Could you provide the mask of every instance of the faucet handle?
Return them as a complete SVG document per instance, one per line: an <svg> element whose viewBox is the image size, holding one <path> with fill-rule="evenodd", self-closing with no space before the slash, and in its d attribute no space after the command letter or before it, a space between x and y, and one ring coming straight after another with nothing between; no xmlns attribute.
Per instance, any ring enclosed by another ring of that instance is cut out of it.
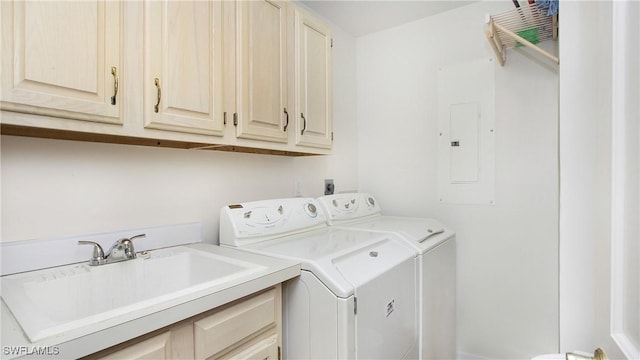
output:
<svg viewBox="0 0 640 360"><path fill-rule="evenodd" d="M144 234L140 234L126 238L120 239L118 242L123 248L125 252L125 256L130 259L136 257L134 246L132 240L136 238L145 237L146 237L146 234L142 233Z"/></svg>
<svg viewBox="0 0 640 360"><path fill-rule="evenodd" d="M145 237L146 237L146 233L141 233L143 234L137 234L139 235L132 236L125 240L131 240L130 241L136 238ZM126 239L122 239L124 240Z"/></svg>
<svg viewBox="0 0 640 360"><path fill-rule="evenodd" d="M105 262L104 252L102 248L98 243L91 241L78 241L78 245L93 245L93 254L89 261L89 265L99 265Z"/></svg>

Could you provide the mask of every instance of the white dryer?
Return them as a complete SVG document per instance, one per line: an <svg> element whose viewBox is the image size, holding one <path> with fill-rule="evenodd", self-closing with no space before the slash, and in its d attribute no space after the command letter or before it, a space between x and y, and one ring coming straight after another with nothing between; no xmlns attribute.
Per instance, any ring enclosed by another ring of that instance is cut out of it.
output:
<svg viewBox="0 0 640 360"><path fill-rule="evenodd" d="M348 193L324 196L318 199L331 226L335 228L357 229L377 232L397 234L418 253L418 281L419 327L419 359L456 359L456 264L455 233L436 220L427 218L395 217L381 215L380 207L374 197L366 193Z"/></svg>
<svg viewBox="0 0 640 360"><path fill-rule="evenodd" d="M347 229L330 228L316 200L311 198L291 198L250 202L226 206L220 212L220 244L262 254L297 260L301 263L301 276L283 284L283 358L294 359L415 359L418 355L418 339L416 269L415 252L394 234Z"/></svg>

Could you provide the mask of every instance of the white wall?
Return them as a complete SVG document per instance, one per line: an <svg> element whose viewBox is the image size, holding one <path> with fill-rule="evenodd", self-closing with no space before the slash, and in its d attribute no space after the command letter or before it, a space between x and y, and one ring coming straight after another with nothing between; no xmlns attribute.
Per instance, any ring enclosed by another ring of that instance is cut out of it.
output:
<svg viewBox="0 0 640 360"><path fill-rule="evenodd" d="M608 245L604 243L599 246L597 239L608 238L610 231L610 215L611 121L611 4L594 2L587 5L577 3L561 4L567 15L567 31L561 35L561 40L567 38L576 39L561 47L561 61L574 64L561 72L560 98L561 102L560 150L561 177L560 250L562 267L560 272L561 296L561 348L565 351L572 349L590 350L591 344L596 343L594 330L600 316L608 316L609 311L595 313L597 300L595 287L597 275L608 276L608 269L593 262L599 254L606 258L610 257ZM584 266L580 264L591 264L595 266ZM591 312L594 316L584 316Z"/></svg>
<svg viewBox="0 0 640 360"><path fill-rule="evenodd" d="M560 76L560 209L560 299L561 351L580 349L588 351L600 346L610 359L635 359L640 357L640 274L638 265L640 254L640 227L638 219L640 205L640 109L640 74L638 63L640 56L640 42L637 35L640 5L632 0L626 5L622 2L561 2L562 24L568 30L560 32L560 39L563 43L560 54L561 63L573 65L563 67ZM624 16L620 17L615 9L625 6Z"/></svg>
<svg viewBox="0 0 640 360"><path fill-rule="evenodd" d="M217 244L219 208L230 203L270 198L294 196L296 182L300 182L303 196L321 196L325 178L334 178L337 189L355 189L357 185L357 162L355 100L355 43L352 37L336 28L334 35L334 126L335 138L333 155L325 156L294 158L264 155L171 149L1 136L1 217L2 223L1 242L80 235L191 222L203 222L203 241Z"/></svg>
<svg viewBox="0 0 640 360"><path fill-rule="evenodd" d="M558 66L523 50L509 50L506 65L496 68L495 90L496 108L495 131L496 205L445 205L439 203L437 196L437 74L439 66L494 56L484 34L484 15L511 9L511 1L478 3L391 29L359 38L357 42L359 154L358 187L377 196L384 213L396 215L429 216L441 219L457 232L458 252L458 351L490 358L529 358L538 354L558 351L558 128ZM553 41L544 46L558 46Z"/></svg>

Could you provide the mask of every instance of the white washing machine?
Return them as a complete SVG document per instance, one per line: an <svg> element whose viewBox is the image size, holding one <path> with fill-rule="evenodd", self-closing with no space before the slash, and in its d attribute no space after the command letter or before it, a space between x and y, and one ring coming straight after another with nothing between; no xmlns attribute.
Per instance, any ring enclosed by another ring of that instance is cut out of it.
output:
<svg viewBox="0 0 640 360"><path fill-rule="evenodd" d="M283 284L283 357L290 359L414 359L418 357L418 324L416 264L415 252L400 240L396 234L347 229L330 228L317 200L310 198L290 198L242 203L223 207L220 217L220 245L240 248L248 251L296 260L301 263L301 276Z"/></svg>
<svg viewBox="0 0 640 360"><path fill-rule="evenodd" d="M456 265L455 234L435 219L385 216L381 215L380 207L374 197L365 193L350 193L324 196L318 199L329 222L332 227L366 230L376 232L388 232L400 235L418 253L418 282L419 328L419 359L456 359Z"/></svg>

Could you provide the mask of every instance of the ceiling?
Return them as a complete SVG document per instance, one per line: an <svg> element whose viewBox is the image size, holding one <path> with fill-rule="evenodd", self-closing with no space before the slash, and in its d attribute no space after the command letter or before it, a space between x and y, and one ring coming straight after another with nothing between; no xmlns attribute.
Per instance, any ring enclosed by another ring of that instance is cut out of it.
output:
<svg viewBox="0 0 640 360"><path fill-rule="evenodd" d="M413 21L473 3L474 1L450 0L430 0L396 1L391 0L383 1L324 0L300 0L300 2L332 22L353 36L358 37Z"/></svg>

